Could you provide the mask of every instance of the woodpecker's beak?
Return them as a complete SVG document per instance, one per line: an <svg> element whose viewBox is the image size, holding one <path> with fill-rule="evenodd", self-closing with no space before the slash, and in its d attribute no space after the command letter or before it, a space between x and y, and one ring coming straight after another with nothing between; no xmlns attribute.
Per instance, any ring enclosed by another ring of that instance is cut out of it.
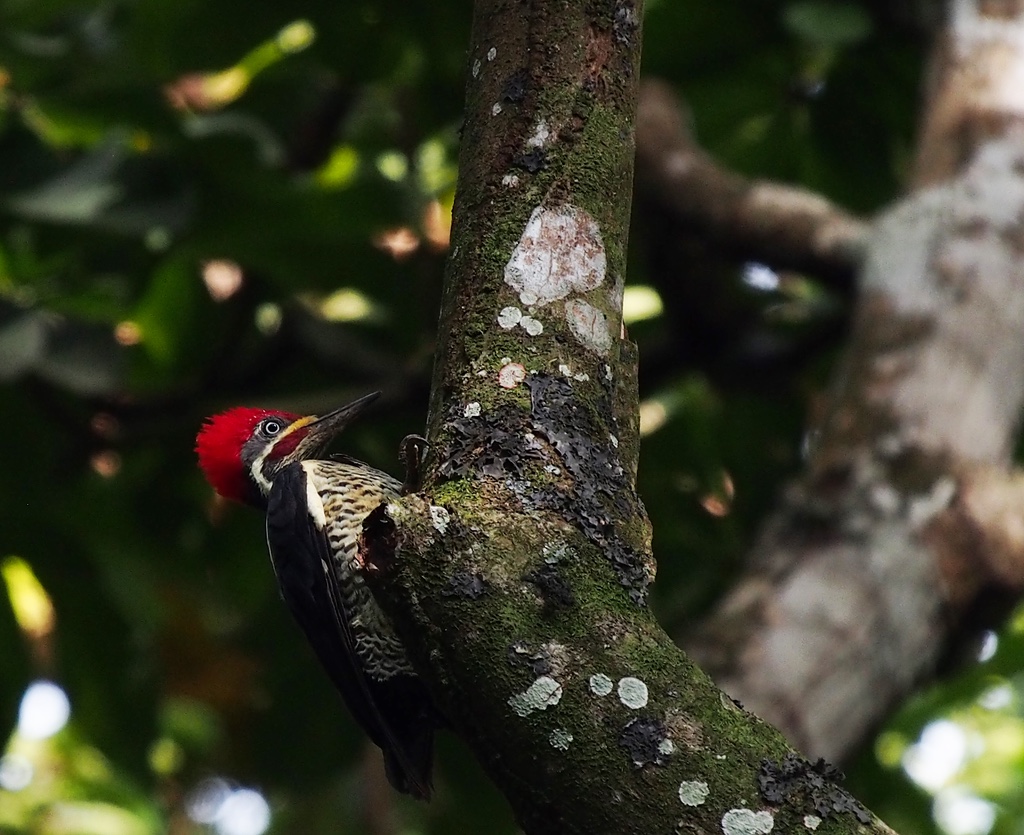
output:
<svg viewBox="0 0 1024 835"><path fill-rule="evenodd" d="M334 437L342 431L369 405L379 397L382 392L376 391L327 414L309 419L305 424L305 435L297 444L291 458L301 460L309 459L320 455ZM298 421L291 428L298 429L302 421Z"/></svg>

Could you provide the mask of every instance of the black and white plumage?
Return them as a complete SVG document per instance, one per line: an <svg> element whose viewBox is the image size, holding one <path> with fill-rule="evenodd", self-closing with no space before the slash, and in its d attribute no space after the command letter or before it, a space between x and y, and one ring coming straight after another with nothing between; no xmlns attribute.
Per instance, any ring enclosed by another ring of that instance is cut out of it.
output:
<svg viewBox="0 0 1024 835"><path fill-rule="evenodd" d="M433 736L438 719L425 688L411 666L401 643L364 581L358 566L358 542L364 518L383 502L400 496L401 484L394 478L354 459L324 460L316 458L329 442L376 394L322 417L304 417L263 410L235 410L213 418L200 433L197 444L201 467L221 494L265 509L268 546L281 595L355 719L383 753L387 778L396 789L422 799L430 798ZM245 472L241 481L231 469L233 459ZM223 449L237 446L232 460Z"/></svg>
<svg viewBox="0 0 1024 835"><path fill-rule="evenodd" d="M399 496L400 482L365 465L315 460L290 464L275 475L267 506L267 538L273 565L284 600L356 719L383 752L388 778L398 790L424 798L430 795L433 724L427 694L409 663L400 642L360 575L356 557L362 519L383 501Z"/></svg>

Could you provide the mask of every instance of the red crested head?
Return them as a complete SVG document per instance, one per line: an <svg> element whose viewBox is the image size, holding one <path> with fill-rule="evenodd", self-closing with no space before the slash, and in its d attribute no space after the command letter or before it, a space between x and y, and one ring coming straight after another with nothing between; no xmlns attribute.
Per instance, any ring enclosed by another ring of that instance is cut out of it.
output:
<svg viewBox="0 0 1024 835"><path fill-rule="evenodd" d="M298 419L297 415L257 408L237 407L206 419L197 436L195 449L201 468L208 481L220 496L240 502L246 502L251 490L247 464L243 457L246 444L250 442L261 422L273 416L288 425Z"/></svg>
<svg viewBox="0 0 1024 835"><path fill-rule="evenodd" d="M335 436L380 393L374 392L325 415L301 417L290 413L245 407L237 407L207 419L198 433L195 447L200 466L207 479L217 492L226 498L263 508L270 492L275 475L288 465L308 459L321 453Z"/></svg>

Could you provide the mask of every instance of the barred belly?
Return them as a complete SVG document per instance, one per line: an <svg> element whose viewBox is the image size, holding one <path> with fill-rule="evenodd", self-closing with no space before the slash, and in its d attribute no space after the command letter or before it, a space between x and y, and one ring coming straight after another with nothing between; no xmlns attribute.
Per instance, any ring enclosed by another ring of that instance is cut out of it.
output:
<svg viewBox="0 0 1024 835"><path fill-rule="evenodd" d="M413 673L404 650L390 623L363 580L356 561L358 542L363 519L382 502L399 496L401 484L386 473L362 466L358 467L335 461L318 462L314 485L323 502L327 524L326 531L346 612L355 640L355 648L368 675L377 680L385 680L395 675Z"/></svg>

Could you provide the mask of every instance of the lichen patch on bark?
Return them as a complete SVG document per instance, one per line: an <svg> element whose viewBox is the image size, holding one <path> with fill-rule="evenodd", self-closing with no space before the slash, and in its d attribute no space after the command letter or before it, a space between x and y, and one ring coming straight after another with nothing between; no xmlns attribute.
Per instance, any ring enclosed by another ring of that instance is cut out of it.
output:
<svg viewBox="0 0 1024 835"><path fill-rule="evenodd" d="M602 673L598 673L591 676L589 680L589 687L592 693L599 697L603 697L611 693L613 688L613 682L608 676Z"/></svg>
<svg viewBox="0 0 1024 835"><path fill-rule="evenodd" d="M607 268L606 254L599 227L588 212L571 205L556 207L539 206L534 209L504 270L504 281L519 294L521 303L528 306L542 306L575 293L585 292L599 287L605 280Z"/></svg>
<svg viewBox="0 0 1024 835"><path fill-rule="evenodd" d="M510 362L506 364L499 370L498 377L499 384L502 388L511 389L516 388L526 378L526 372L523 364Z"/></svg>
<svg viewBox="0 0 1024 835"><path fill-rule="evenodd" d="M704 781L684 781L679 784L678 794L680 802L684 805L694 807L702 805L706 800L710 793L708 784Z"/></svg>
<svg viewBox="0 0 1024 835"><path fill-rule="evenodd" d="M647 685L641 680L635 677L624 677L619 681L617 690L619 698L623 705L631 709L639 709L644 707L648 704L649 693Z"/></svg>
<svg viewBox="0 0 1024 835"><path fill-rule="evenodd" d="M609 330L609 321L604 312L582 300L574 299L566 303L566 319L573 334L581 344L603 356L607 355L613 343L612 336Z"/></svg>
<svg viewBox="0 0 1024 835"><path fill-rule="evenodd" d="M721 824L724 835L767 835L774 827L774 817L770 812L764 811L755 812L745 808L738 808L727 811L723 816Z"/></svg>
<svg viewBox="0 0 1024 835"><path fill-rule="evenodd" d="M558 704L561 699L563 692L561 684L551 677L544 675L535 680L525 692L514 695L508 699L508 703L519 717L525 717L536 711L543 711Z"/></svg>

